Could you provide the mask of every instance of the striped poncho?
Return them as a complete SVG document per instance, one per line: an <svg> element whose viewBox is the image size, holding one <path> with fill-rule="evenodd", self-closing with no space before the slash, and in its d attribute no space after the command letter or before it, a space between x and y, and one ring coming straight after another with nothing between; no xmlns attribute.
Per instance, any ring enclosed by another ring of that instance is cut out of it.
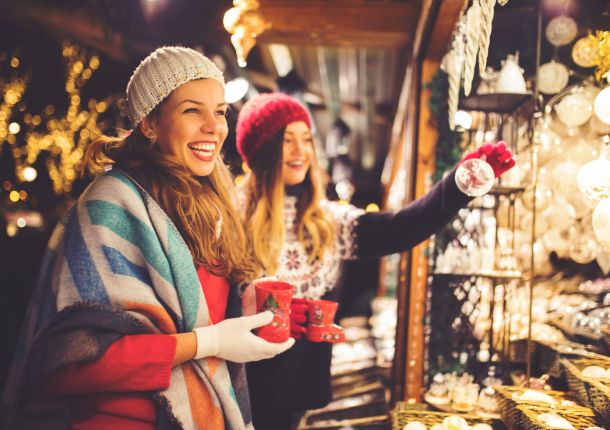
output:
<svg viewBox="0 0 610 430"><path fill-rule="evenodd" d="M119 169L114 169L96 179L57 226L50 240L38 283L32 297L4 394L13 425L19 428L67 428L69 421L69 398L46 395L44 383L60 366L98 359L111 344L125 334L186 332L212 323L191 254L175 226L166 214L140 185ZM243 366L215 358L188 361L172 369L169 389L150 394L159 408L157 428L205 429L212 423L224 422L227 430L252 429L246 380ZM239 316L239 301L233 287L226 316Z"/></svg>

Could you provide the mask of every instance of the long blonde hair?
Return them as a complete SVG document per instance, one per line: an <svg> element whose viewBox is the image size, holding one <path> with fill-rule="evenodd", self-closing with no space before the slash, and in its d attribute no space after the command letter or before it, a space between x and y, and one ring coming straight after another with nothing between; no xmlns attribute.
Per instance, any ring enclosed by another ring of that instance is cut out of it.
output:
<svg viewBox="0 0 610 430"><path fill-rule="evenodd" d="M243 187L246 199L245 219L252 246L252 252L258 273L274 274L278 268L279 255L285 239L284 220L284 187L282 177L282 150L284 130L266 142L250 163L251 172L248 173ZM323 258L324 254L334 245L334 225L327 215L319 206L319 202L325 195L320 171L314 154L312 163L304 181L304 190L298 201L296 222L298 241L304 244L309 253L308 258L310 262Z"/></svg>
<svg viewBox="0 0 610 430"><path fill-rule="evenodd" d="M163 153L143 135L137 126L132 133L121 132L118 137L103 136L91 143L85 155L85 168L92 174L99 173L110 164L125 168L143 183L153 198L168 215L180 232L193 257L195 266L204 266L207 271L215 275L228 277L230 281L237 283L251 278L254 271L248 239L234 207L234 188L229 171L221 159L217 159L212 173L204 177L197 177L174 156ZM220 237L216 238L215 226L221 216L222 222Z"/></svg>

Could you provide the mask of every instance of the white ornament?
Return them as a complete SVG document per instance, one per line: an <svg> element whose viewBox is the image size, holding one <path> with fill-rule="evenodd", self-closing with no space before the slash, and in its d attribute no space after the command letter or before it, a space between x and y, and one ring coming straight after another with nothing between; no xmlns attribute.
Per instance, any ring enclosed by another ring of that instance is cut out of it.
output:
<svg viewBox="0 0 610 430"><path fill-rule="evenodd" d="M427 430L427 426L422 423L418 421L412 421L408 423L403 427L403 430Z"/></svg>
<svg viewBox="0 0 610 430"><path fill-rule="evenodd" d="M545 34L548 41L553 45L558 47L569 44L576 36L578 32L578 27L575 21L567 15L561 15L550 20L547 25Z"/></svg>
<svg viewBox="0 0 610 430"><path fill-rule="evenodd" d="M610 125L610 85L598 93L594 102L594 110L595 114L599 120L606 124Z"/></svg>
<svg viewBox="0 0 610 430"><path fill-rule="evenodd" d="M593 108L587 97L579 93L574 94L570 94L564 97L560 102L556 104L554 108L560 120L568 127L576 127L585 124L591 117L593 112Z"/></svg>
<svg viewBox="0 0 610 430"><path fill-rule="evenodd" d="M516 93L520 94L528 92L527 91L525 80L523 74L523 69L520 68L518 64L518 54L513 56L510 53L502 63L502 67L496 86L496 91L499 93Z"/></svg>
<svg viewBox="0 0 610 430"><path fill-rule="evenodd" d="M610 160L608 160L608 147L606 146L602 152L599 159L587 163L579 169L577 179L577 183L580 191L590 199L597 201L603 199L610 198Z"/></svg>
<svg viewBox="0 0 610 430"><path fill-rule="evenodd" d="M581 372L583 377L592 378L605 378L606 376L606 372L605 368L598 366L589 366L585 368Z"/></svg>
<svg viewBox="0 0 610 430"><path fill-rule="evenodd" d="M550 62L540 66L538 72L538 87L540 91L546 94L557 94L567 86L569 79L569 72L566 66L552 59Z"/></svg>

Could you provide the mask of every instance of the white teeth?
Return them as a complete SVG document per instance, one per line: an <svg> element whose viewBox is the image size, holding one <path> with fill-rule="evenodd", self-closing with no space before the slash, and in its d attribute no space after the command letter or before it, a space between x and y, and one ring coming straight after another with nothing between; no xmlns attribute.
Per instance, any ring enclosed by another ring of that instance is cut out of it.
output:
<svg viewBox="0 0 610 430"><path fill-rule="evenodd" d="M287 164L292 167L301 167L305 164L301 161L294 161L292 162L288 162Z"/></svg>
<svg viewBox="0 0 610 430"><path fill-rule="evenodd" d="M196 150L207 151L214 151L216 145L212 143L199 143L195 144L188 144L189 148Z"/></svg>

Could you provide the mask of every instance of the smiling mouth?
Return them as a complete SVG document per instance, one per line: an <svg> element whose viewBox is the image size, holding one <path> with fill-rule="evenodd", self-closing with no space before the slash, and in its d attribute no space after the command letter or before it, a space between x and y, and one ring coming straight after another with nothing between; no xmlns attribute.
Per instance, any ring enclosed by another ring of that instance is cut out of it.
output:
<svg viewBox="0 0 610 430"><path fill-rule="evenodd" d="M209 161L213 160L215 152L216 147L216 143L192 143L187 145L190 150L193 151L194 155L199 159L203 161Z"/></svg>
<svg viewBox="0 0 610 430"><path fill-rule="evenodd" d="M305 166L305 162L301 161L289 161L291 162L286 162L287 165L292 168L301 168Z"/></svg>

